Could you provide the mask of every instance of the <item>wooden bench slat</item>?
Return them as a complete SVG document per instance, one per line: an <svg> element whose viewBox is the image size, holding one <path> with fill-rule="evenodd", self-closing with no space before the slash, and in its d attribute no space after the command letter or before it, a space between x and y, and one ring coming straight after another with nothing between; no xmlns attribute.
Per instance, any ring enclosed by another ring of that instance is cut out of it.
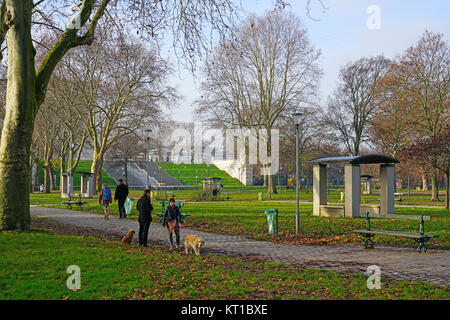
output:
<svg viewBox="0 0 450 320"><path fill-rule="evenodd" d="M415 215L409 215L393 214L381 215L373 214L369 214L369 218L380 218L397 219L416 220L420 220L420 214L419 216ZM429 216L423 216L423 220L426 221L431 221L431 217ZM361 219L362 218L366 218L366 214L360 214Z"/></svg>
<svg viewBox="0 0 450 320"><path fill-rule="evenodd" d="M387 230L354 230L352 231L356 233L371 234L375 234L388 235L404 237L415 238L429 238L438 237L438 235L426 234L415 233L403 232Z"/></svg>
<svg viewBox="0 0 450 320"><path fill-rule="evenodd" d="M161 201L160 204L164 206L167 205L169 205L169 202L165 201ZM182 202L175 202L175 205L178 206L182 206L185 204Z"/></svg>
<svg viewBox="0 0 450 320"><path fill-rule="evenodd" d="M425 243L431 239L439 235L427 234L424 233L424 220L431 220L431 216L415 215L407 215L385 214L383 215L371 214L367 212L364 214L360 214L360 217L366 218L366 229L353 230L352 232L357 233L364 237L364 248L374 248L374 243L371 238L375 235L384 235L400 237L405 237L414 239L419 244L416 250L420 253L423 249L425 253L427 250ZM388 230L376 230L371 228L370 218L383 218L400 219L419 220L420 222L419 232L407 232Z"/></svg>
<svg viewBox="0 0 450 320"><path fill-rule="evenodd" d="M164 213L162 212L153 212L151 213L160 217L162 217ZM190 216L192 215L188 214L181 213L181 216L184 217Z"/></svg>

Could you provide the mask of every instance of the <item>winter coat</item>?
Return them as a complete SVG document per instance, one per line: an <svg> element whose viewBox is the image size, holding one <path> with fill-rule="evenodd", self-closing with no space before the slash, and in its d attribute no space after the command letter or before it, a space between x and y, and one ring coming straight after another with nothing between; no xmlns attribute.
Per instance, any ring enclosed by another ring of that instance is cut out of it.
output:
<svg viewBox="0 0 450 320"><path fill-rule="evenodd" d="M114 200L125 200L127 197L129 193L129 190L127 185L122 183L117 186L115 191Z"/></svg>
<svg viewBox="0 0 450 320"><path fill-rule="evenodd" d="M169 205L170 206L167 206L164 212L162 221L162 225L165 226L168 221L171 221L175 219L180 223L183 221L181 219L182 217L178 206L174 205L173 207Z"/></svg>
<svg viewBox="0 0 450 320"><path fill-rule="evenodd" d="M139 213L138 221L140 222L147 223L152 221L152 218L151 213L153 209L153 208L150 197L148 197L145 193L143 196L139 198L137 203L137 207L136 207Z"/></svg>

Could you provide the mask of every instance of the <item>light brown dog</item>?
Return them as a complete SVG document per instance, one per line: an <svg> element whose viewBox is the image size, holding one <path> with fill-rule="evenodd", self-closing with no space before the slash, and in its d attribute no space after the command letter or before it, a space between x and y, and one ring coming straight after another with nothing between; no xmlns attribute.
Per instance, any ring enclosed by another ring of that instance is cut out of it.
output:
<svg viewBox="0 0 450 320"><path fill-rule="evenodd" d="M188 254L189 254L189 250L191 247L194 251L196 255L200 255L200 249L203 245L204 247L204 240L199 236L191 234L188 234L185 239L185 244L184 242L185 248L185 253Z"/></svg>
<svg viewBox="0 0 450 320"><path fill-rule="evenodd" d="M122 244L131 244L133 237L135 233L135 231L131 229L130 229L126 235L122 238L121 243Z"/></svg>

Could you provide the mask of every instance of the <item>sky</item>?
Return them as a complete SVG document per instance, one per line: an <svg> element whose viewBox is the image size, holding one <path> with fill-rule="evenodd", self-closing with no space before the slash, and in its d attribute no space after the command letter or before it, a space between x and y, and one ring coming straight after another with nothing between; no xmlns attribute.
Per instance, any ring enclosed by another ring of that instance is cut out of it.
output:
<svg viewBox="0 0 450 320"><path fill-rule="evenodd" d="M318 0L311 0L312 5L310 15L313 19L307 16L305 8L306 0L290 0L291 6L284 9L294 12L302 21L308 32L309 39L314 46L322 51L320 66L324 73L320 82L319 103L323 108L326 104L327 98L336 86L340 67L363 57L374 56L382 54L388 58L394 58L416 43L420 38L425 30L442 33L448 42L450 27L450 1L442 0L383 0L322 0L326 7L324 11ZM190 121L195 119L194 108L192 104L200 95L198 90L201 79L199 74L194 78L189 71L177 66L172 81L182 98L170 111L174 121ZM273 8L274 0L242 0L241 4L246 11L262 15Z"/></svg>

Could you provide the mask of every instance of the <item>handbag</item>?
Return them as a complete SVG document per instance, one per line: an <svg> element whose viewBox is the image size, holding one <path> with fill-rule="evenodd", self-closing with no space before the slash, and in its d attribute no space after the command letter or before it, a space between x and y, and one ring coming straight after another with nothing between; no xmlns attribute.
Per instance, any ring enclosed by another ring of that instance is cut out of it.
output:
<svg viewBox="0 0 450 320"><path fill-rule="evenodd" d="M169 221L168 222L169 233L171 233L173 230L178 229L178 223L176 219Z"/></svg>

